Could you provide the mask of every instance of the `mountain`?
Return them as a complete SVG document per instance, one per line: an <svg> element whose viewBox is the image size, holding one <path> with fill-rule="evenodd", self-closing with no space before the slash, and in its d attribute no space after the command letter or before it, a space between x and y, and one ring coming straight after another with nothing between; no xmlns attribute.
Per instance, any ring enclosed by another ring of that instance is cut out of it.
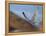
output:
<svg viewBox="0 0 46 36"><path fill-rule="evenodd" d="M30 22L22 18L10 11L10 27L8 28L15 28L13 29L9 29L11 30L15 30L16 33L16 30L22 30L17 32L31 32L35 31L33 32L38 31L38 28L34 26L30 23L28 23Z"/></svg>

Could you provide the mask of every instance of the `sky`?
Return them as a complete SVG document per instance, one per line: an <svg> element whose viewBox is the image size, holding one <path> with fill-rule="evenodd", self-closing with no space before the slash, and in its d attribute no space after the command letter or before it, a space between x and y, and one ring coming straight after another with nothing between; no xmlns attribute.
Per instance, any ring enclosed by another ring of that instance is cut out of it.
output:
<svg viewBox="0 0 46 36"><path fill-rule="evenodd" d="M24 12L29 20L31 20L33 15L34 15L34 12L36 8L38 12L38 14L37 18L40 18L41 20L42 14L42 6L37 6L31 5L27 5L15 4L10 4L10 11L11 11L17 15L23 18L25 18L22 13L23 12Z"/></svg>

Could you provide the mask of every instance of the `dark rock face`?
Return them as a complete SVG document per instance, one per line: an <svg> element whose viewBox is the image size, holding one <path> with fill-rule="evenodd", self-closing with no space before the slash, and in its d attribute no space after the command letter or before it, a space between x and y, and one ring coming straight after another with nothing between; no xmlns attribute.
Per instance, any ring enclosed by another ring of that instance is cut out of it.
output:
<svg viewBox="0 0 46 36"><path fill-rule="evenodd" d="M37 31L38 29L30 23L29 23L25 20L18 16L12 13L10 13L10 31L13 30L22 30L22 32L28 32Z"/></svg>

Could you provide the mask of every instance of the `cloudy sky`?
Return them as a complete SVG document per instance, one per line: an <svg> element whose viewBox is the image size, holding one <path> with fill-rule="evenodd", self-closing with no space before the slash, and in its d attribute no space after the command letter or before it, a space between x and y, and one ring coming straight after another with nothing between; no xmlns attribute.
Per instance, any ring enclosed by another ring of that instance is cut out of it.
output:
<svg viewBox="0 0 46 36"><path fill-rule="evenodd" d="M37 9L38 15L37 16L38 20L40 20L42 16L42 6L37 6L31 5L27 5L15 4L10 4L10 11L11 11L17 15L23 18L25 18L22 13L23 12L24 12L29 20L31 20L31 19L35 12L34 13L35 9Z"/></svg>

